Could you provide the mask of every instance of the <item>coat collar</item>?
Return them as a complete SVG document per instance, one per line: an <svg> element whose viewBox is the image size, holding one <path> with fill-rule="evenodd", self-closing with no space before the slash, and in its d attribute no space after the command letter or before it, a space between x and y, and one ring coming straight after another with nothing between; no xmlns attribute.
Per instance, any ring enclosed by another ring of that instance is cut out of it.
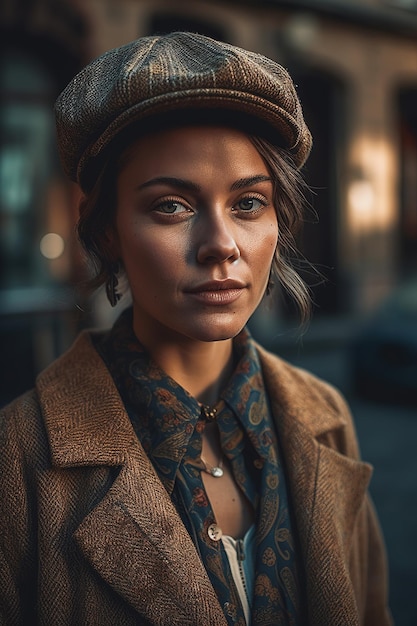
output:
<svg viewBox="0 0 417 626"><path fill-rule="evenodd" d="M40 399L50 442L53 464L64 467L86 465L122 465L126 460L132 445L136 445L137 439L113 381L101 358L93 347L90 334L84 331L78 338L73 347L38 377L36 386ZM334 393L329 386L306 373L293 367L258 346L259 353L267 387L273 400L277 398L273 412L282 419L285 430L291 430L296 423L305 428L307 434L316 439L331 431L336 431L346 426L345 407L337 406Z"/></svg>
<svg viewBox="0 0 417 626"><path fill-rule="evenodd" d="M225 624L222 611L192 542L137 438L110 375L93 346L88 333L83 333L72 349L38 378L37 387L51 448L52 463L59 467L110 465L122 467L118 477L100 503L86 517L75 534L78 544L95 569L135 608L153 623ZM259 348L261 363L286 464L288 479L306 575L310 626L331 623L357 624L357 607L348 568L349 557L357 515L363 505L372 468L354 459L357 453L353 432L346 436L346 429L351 428L346 406L331 387ZM198 607L192 620L182 612L186 606ZM172 603L177 606L178 622L172 622ZM337 587L340 600L336 603L329 587ZM158 555L158 568L153 567L152 554ZM336 451L344 447L346 455ZM190 570L195 583L190 583Z"/></svg>

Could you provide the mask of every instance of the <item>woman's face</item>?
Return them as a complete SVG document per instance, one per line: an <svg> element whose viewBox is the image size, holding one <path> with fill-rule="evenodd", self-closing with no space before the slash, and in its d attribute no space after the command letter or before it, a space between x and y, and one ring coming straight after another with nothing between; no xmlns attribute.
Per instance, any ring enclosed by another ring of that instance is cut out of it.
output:
<svg viewBox="0 0 417 626"><path fill-rule="evenodd" d="M126 153L117 182L117 203L114 250L122 260L133 296L134 328L137 335L148 347L154 342L215 341L229 339L239 333L258 305L266 289L278 235L277 217L273 203L273 187L269 172L263 160L247 136L238 131L221 127L185 127L162 131L139 139Z"/></svg>

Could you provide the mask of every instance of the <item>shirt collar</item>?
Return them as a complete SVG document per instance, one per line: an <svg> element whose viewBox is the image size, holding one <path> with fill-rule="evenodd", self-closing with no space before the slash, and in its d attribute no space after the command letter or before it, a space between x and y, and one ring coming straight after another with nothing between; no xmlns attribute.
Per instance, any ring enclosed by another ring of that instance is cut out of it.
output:
<svg viewBox="0 0 417 626"><path fill-rule="evenodd" d="M153 360L134 334L132 322L132 309L128 309L121 314L113 327L96 346L110 371L125 405L136 432L146 452L149 456L169 493L172 492L178 467L187 449L195 429L201 426L201 405L185 389L163 371ZM260 416L264 414L265 395L263 391L261 368L255 345L247 329L243 329L234 340L234 352L237 365L223 392L217 405L220 420L225 408L234 415L235 420L239 421L244 430L258 427Z"/></svg>

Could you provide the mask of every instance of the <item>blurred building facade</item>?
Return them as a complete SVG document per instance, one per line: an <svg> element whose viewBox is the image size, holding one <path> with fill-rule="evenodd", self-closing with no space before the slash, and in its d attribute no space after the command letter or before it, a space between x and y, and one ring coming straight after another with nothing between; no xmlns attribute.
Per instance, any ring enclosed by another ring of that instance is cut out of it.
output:
<svg viewBox="0 0 417 626"><path fill-rule="evenodd" d="M78 191L63 178L56 153L52 111L54 99L72 76L90 60L107 50L144 35L180 30L197 31L264 54L286 66L295 79L315 144L304 173L313 190L311 201L314 209L307 220L301 244L305 255L328 280L313 287L318 315L359 314L375 306L394 285L417 268L417 0L246 0L242 1L224 0L20 0L3 0L0 10L2 61L0 75L0 331L2 346L1 368L5 370L12 355L20 365L19 386L24 389L31 376L66 346L78 326L73 288L83 277L82 262L74 234ZM3 386L14 396L15 372Z"/></svg>

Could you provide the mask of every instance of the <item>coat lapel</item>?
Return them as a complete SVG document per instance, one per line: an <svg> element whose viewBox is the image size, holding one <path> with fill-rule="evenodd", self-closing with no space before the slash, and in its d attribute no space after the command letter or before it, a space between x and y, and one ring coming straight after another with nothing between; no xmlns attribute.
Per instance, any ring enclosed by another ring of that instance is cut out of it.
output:
<svg viewBox="0 0 417 626"><path fill-rule="evenodd" d="M192 625L210 626L225 623L223 614L212 586L191 540L160 481L140 447L130 452L128 463L123 466L117 479L101 502L83 521L75 533L76 539L84 554L98 572L126 601L153 624Z"/></svg>
<svg viewBox="0 0 417 626"><path fill-rule="evenodd" d="M304 564L307 590L309 626L321 626L325 623L333 624L356 625L358 612L349 570L350 554L354 529L358 514L365 501L365 495L372 471L369 465L342 454L328 446L336 439L340 442L350 438L342 432L348 425L347 409L342 403L335 408L336 394L326 385L317 381L302 371L298 372L283 363L281 369L277 370L275 358L260 350L266 384L271 396L272 410L285 459L288 480ZM351 447L356 446L352 437Z"/></svg>
<svg viewBox="0 0 417 626"><path fill-rule="evenodd" d="M350 552L357 514L364 503L366 489L369 481L371 470L366 464L353 460L318 442L311 439L311 434L303 432L298 424L293 429L283 448L289 447L291 461L287 462L290 491L293 495L295 517L303 556L306 578L309 618L309 626L321 626L325 623L332 624L356 625L358 612L351 574L349 570ZM334 602L337 594L338 601Z"/></svg>
<svg viewBox="0 0 417 626"><path fill-rule="evenodd" d="M109 585L135 609L152 624L210 626L227 624L213 588L191 540L167 493L138 441L117 391L109 374L87 334L82 334L72 349L38 378L37 387L50 443L53 466L64 468L87 466L121 466L117 478L98 504L81 522L75 533L75 538L81 550L92 566Z"/></svg>

